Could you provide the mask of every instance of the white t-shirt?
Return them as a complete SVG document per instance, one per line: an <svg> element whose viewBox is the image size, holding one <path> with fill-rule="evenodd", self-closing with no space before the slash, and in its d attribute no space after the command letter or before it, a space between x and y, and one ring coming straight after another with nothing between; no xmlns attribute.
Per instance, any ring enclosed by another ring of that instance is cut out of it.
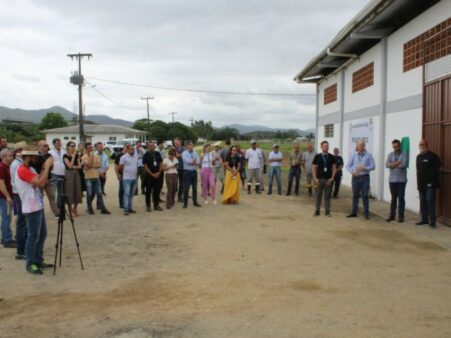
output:
<svg viewBox="0 0 451 338"><path fill-rule="evenodd" d="M63 157L65 153L65 151L61 149L59 152L55 149L49 150L49 154L52 155L54 161L53 166L51 173L57 175L64 176L65 174L65 167Z"/></svg>
<svg viewBox="0 0 451 338"><path fill-rule="evenodd" d="M166 171L167 174L177 174L177 167L173 167L173 166L178 164L178 159L174 157L172 161L168 158L165 158L162 163L164 167L169 167L171 168Z"/></svg>
<svg viewBox="0 0 451 338"><path fill-rule="evenodd" d="M248 161L248 169L260 169L261 167L261 163L263 159L263 154L261 150L262 149L255 149L255 150L251 148L246 151L246 153L245 157Z"/></svg>
<svg viewBox="0 0 451 338"><path fill-rule="evenodd" d="M203 156L202 161L202 165L201 163L202 168L210 168L212 167L212 163L213 155L210 153L205 153L201 156Z"/></svg>
<svg viewBox="0 0 451 338"><path fill-rule="evenodd" d="M22 205L22 212L25 214L32 213L44 209L44 204L42 195L39 187L35 186L30 183L33 178L37 176L35 169L31 167L27 167L22 164L18 168L16 173L15 182L16 186Z"/></svg>
<svg viewBox="0 0 451 338"><path fill-rule="evenodd" d="M270 160L274 159L281 160L283 159L283 156L281 152L279 150L277 153L273 151L271 151L268 158ZM272 167L276 167L281 166L281 162L275 161L277 162L270 162L270 166Z"/></svg>
<svg viewBox="0 0 451 338"><path fill-rule="evenodd" d="M119 164L124 166L123 168L122 179L125 180L133 180L137 178L138 166L138 158L133 155L127 154L122 155L120 159Z"/></svg>

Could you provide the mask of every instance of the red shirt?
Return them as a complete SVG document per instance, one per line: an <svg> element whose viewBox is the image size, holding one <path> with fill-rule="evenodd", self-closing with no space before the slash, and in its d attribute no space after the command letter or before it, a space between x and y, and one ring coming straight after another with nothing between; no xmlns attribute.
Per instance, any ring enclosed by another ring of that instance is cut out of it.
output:
<svg viewBox="0 0 451 338"><path fill-rule="evenodd" d="M11 182L10 167L4 163L0 163L0 180L2 180L4 181L8 192L11 198L12 198L13 195ZM6 197L1 191L0 194L0 198L6 199Z"/></svg>

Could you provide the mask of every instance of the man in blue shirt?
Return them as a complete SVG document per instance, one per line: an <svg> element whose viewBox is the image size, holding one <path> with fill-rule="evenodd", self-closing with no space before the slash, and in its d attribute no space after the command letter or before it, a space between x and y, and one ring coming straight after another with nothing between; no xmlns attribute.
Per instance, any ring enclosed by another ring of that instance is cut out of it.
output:
<svg viewBox="0 0 451 338"><path fill-rule="evenodd" d="M199 166L200 160L198 154L194 150L194 145L192 141L187 141L186 145L187 149L182 153L183 167L183 208L187 208L188 202L188 198L190 186L192 186L192 193L193 203L195 207L200 207L200 204L197 203L197 167Z"/></svg>
<svg viewBox="0 0 451 338"><path fill-rule="evenodd" d="M365 148L365 142L361 138L357 143L357 151L352 154L345 168L352 174L352 189L353 193L352 212L346 217L357 217L359 198L360 194L362 196L365 219L369 219L369 200L370 178L369 173L375 169L375 165L373 157Z"/></svg>

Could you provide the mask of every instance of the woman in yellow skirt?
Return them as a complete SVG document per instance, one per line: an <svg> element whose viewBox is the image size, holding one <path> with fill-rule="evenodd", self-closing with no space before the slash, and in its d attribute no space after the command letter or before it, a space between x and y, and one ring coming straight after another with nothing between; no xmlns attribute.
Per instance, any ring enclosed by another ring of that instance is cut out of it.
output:
<svg viewBox="0 0 451 338"><path fill-rule="evenodd" d="M235 204L239 203L239 195L240 173L240 163L239 159L237 155L237 147L232 145L228 158L225 160L224 165L226 173L224 184L223 201L222 199L223 204Z"/></svg>

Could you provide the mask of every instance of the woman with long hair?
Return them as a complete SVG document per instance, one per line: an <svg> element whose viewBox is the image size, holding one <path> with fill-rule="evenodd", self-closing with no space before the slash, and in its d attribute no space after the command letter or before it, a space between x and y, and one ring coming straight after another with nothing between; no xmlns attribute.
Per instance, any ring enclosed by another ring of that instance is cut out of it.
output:
<svg viewBox="0 0 451 338"><path fill-rule="evenodd" d="M66 154L64 154L63 159L65 167L65 192L68 198L68 202L70 206L72 216L74 217L78 216L77 208L78 204L82 203L82 194L80 174L81 164L80 156L76 150L76 146L74 142L69 141L66 146Z"/></svg>
<svg viewBox="0 0 451 338"><path fill-rule="evenodd" d="M211 152L211 148L210 144L205 144L203 148L203 152L201 156L201 173L200 171L201 179L202 195L205 204L208 204L208 196L210 195L213 201L213 204L217 205L216 198L216 193L215 178L213 166L213 159L214 161L213 155Z"/></svg>
<svg viewBox="0 0 451 338"><path fill-rule="evenodd" d="M167 189L166 202L166 209L170 209L174 206L175 202L175 198L178 186L178 175L177 171L178 167L178 160L176 157L176 152L175 147L169 150L166 158L162 161L163 167L164 172L165 170L165 177Z"/></svg>
<svg viewBox="0 0 451 338"><path fill-rule="evenodd" d="M86 186L85 175L84 171L82 158L86 152L85 145L84 143L79 143L78 148L78 153L80 164L80 168L79 173L81 185L82 195L83 196L85 195L83 195L86 190Z"/></svg>
<svg viewBox="0 0 451 338"><path fill-rule="evenodd" d="M223 204L235 204L239 203L239 194L240 176L241 162L238 156L237 147L233 145L230 149L229 155L225 161L224 165L226 173L224 184L224 191L222 200Z"/></svg>

